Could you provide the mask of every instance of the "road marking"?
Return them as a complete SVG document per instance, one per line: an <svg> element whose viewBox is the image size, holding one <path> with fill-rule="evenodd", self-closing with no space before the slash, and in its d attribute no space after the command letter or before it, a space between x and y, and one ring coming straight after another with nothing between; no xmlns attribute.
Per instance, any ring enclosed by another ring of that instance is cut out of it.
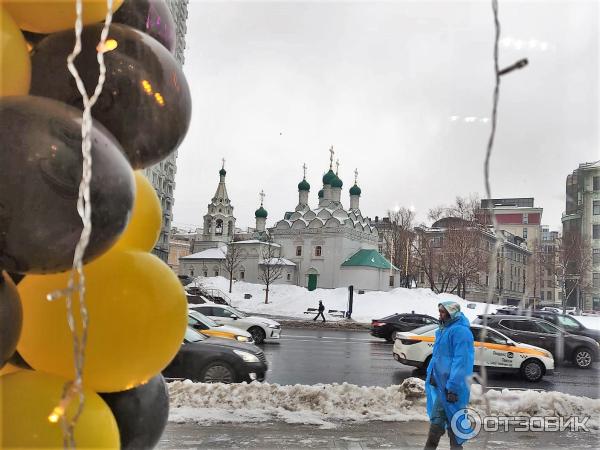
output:
<svg viewBox="0 0 600 450"><path fill-rule="evenodd" d="M371 339L344 338L327 336L321 336L299 335L285 335L285 337L282 336L280 339L292 340L296 340L292 338L304 338L312 340L324 340L347 341L373 342L383 343L383 342Z"/></svg>

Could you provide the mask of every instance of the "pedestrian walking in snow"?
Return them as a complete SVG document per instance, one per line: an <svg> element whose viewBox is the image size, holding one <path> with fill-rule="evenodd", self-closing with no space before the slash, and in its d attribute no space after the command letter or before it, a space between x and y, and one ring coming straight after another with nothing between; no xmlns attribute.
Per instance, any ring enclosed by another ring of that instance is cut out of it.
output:
<svg viewBox="0 0 600 450"><path fill-rule="evenodd" d="M450 449L462 449L462 445L466 439L456 435L451 423L452 417L462 409L468 406L470 391L468 379L473 374L474 354L474 340L469 325L469 321L460 310L460 305L452 301L445 301L438 305L440 324L435 336L435 341L431 360L428 367L426 380L427 412L430 419L430 428L427 441L425 445L426 450L436 449L447 428L450 442ZM468 435L471 430L461 430L461 436Z"/></svg>
<svg viewBox="0 0 600 450"><path fill-rule="evenodd" d="M325 308L321 300L319 300L318 312L317 316L312 320L315 321L319 318L320 315L322 317L322 321L325 322L326 322L324 315L324 312Z"/></svg>

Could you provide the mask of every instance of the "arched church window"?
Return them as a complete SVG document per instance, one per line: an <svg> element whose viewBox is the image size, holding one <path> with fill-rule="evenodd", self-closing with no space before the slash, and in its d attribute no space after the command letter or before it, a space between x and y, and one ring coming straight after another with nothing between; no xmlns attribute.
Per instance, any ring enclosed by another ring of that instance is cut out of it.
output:
<svg viewBox="0 0 600 450"><path fill-rule="evenodd" d="M217 235L222 235L223 233L223 222L221 219L217 219L219 220L216 220L215 233Z"/></svg>
<svg viewBox="0 0 600 450"><path fill-rule="evenodd" d="M316 246L315 249L315 256L321 256L322 252L322 247L320 246Z"/></svg>
<svg viewBox="0 0 600 450"><path fill-rule="evenodd" d="M233 227L233 222L231 221L229 221L228 226L228 235L232 235L233 233L234 225Z"/></svg>
<svg viewBox="0 0 600 450"><path fill-rule="evenodd" d="M221 207L220 209L219 207L218 212L221 213L222 211Z"/></svg>
<svg viewBox="0 0 600 450"><path fill-rule="evenodd" d="M194 274L194 270L192 267L190 270L190 276L192 276L193 278Z"/></svg>

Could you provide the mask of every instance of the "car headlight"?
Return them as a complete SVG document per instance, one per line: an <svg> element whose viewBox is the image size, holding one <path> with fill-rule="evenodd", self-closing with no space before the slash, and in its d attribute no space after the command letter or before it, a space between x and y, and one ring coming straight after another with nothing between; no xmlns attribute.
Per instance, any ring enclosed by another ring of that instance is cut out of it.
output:
<svg viewBox="0 0 600 450"><path fill-rule="evenodd" d="M250 340L251 339L245 336L237 335L235 336L236 340L242 342L249 342Z"/></svg>
<svg viewBox="0 0 600 450"><path fill-rule="evenodd" d="M243 351L234 349L233 352L239 356L246 362L259 362L259 358L256 356L248 352Z"/></svg>
<svg viewBox="0 0 600 450"><path fill-rule="evenodd" d="M545 357L552 359L553 359L553 355L549 352L548 351L544 351L543 353Z"/></svg>
<svg viewBox="0 0 600 450"><path fill-rule="evenodd" d="M270 324L266 324L268 328L272 328L274 329L278 328L278 325Z"/></svg>

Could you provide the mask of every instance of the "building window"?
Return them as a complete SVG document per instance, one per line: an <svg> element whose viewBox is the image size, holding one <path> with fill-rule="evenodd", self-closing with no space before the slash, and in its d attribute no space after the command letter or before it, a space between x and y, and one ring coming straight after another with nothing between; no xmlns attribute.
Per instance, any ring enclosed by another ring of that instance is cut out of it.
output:
<svg viewBox="0 0 600 450"><path fill-rule="evenodd" d="M600 225L594 223L592 231L592 235L593 239L600 239Z"/></svg>
<svg viewBox="0 0 600 450"><path fill-rule="evenodd" d="M296 249L296 256L301 256L302 254L302 246L297 246Z"/></svg>
<svg viewBox="0 0 600 450"><path fill-rule="evenodd" d="M244 271L240 271L240 279L243 280L245 279L245 273Z"/></svg>
<svg viewBox="0 0 600 450"><path fill-rule="evenodd" d="M203 273L203 275L204 277L208 277L208 272L205 270Z"/></svg>
<svg viewBox="0 0 600 450"><path fill-rule="evenodd" d="M528 230L527 228L523 228L523 238L526 239L527 239L528 235Z"/></svg>
<svg viewBox="0 0 600 450"><path fill-rule="evenodd" d="M600 191L600 176L594 176L593 179L593 190L596 191Z"/></svg>
<svg viewBox="0 0 600 450"><path fill-rule="evenodd" d="M597 249L593 249L593 264L600 264L600 248L595 248Z"/></svg>
<svg viewBox="0 0 600 450"><path fill-rule="evenodd" d="M540 294L540 298L542 301L545 300L544 297L544 291L541 291Z"/></svg>
<svg viewBox="0 0 600 450"><path fill-rule="evenodd" d="M321 257L322 251L322 247L320 246L316 246L315 249L315 256L319 257L320 255Z"/></svg>
<svg viewBox="0 0 600 450"><path fill-rule="evenodd" d="M528 224L528 213L523 213L523 217L522 222L524 224Z"/></svg>
<svg viewBox="0 0 600 450"><path fill-rule="evenodd" d="M394 276L389 276L389 286L392 287L394 286Z"/></svg>
<svg viewBox="0 0 600 450"><path fill-rule="evenodd" d="M219 271L217 270L214 271L214 276L217 277L219 276Z"/></svg>
<svg viewBox="0 0 600 450"><path fill-rule="evenodd" d="M594 200L593 203L593 215L600 215L600 200Z"/></svg>
<svg viewBox="0 0 600 450"><path fill-rule="evenodd" d="M600 273L593 273L593 287L596 288L600 288Z"/></svg>
<svg viewBox="0 0 600 450"><path fill-rule="evenodd" d="M287 281L290 281L291 279L291 274L289 273L287 273Z"/></svg>
<svg viewBox="0 0 600 450"><path fill-rule="evenodd" d="M485 286L489 286L489 274L486 273L485 278Z"/></svg>
<svg viewBox="0 0 600 450"><path fill-rule="evenodd" d="M190 276L192 276L193 278L194 274L194 270L192 267L190 270Z"/></svg>
<svg viewBox="0 0 600 450"><path fill-rule="evenodd" d="M551 301L552 299L553 301L553 295L552 291L548 291L547 294L546 299Z"/></svg>

